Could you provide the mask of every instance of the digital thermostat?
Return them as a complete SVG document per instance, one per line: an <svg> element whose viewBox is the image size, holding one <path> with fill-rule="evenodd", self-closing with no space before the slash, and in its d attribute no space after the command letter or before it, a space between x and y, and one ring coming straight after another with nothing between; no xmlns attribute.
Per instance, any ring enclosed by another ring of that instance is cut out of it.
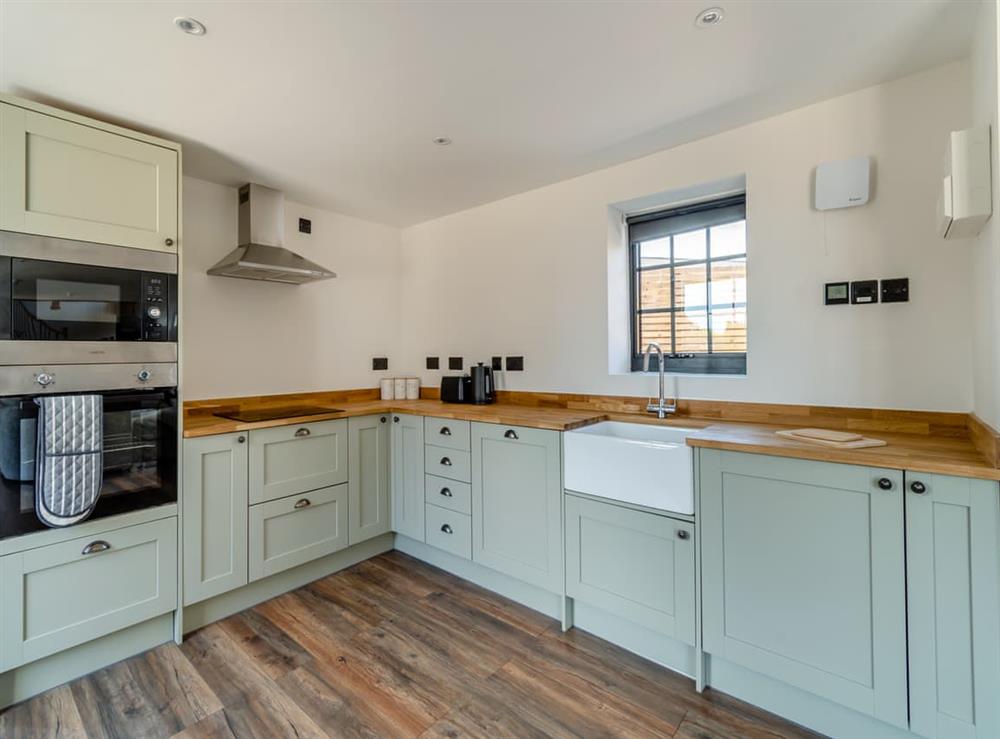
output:
<svg viewBox="0 0 1000 739"><path fill-rule="evenodd" d="M840 282L826 283L825 288L825 304L829 305L846 304L850 302L849 297L849 282Z"/></svg>

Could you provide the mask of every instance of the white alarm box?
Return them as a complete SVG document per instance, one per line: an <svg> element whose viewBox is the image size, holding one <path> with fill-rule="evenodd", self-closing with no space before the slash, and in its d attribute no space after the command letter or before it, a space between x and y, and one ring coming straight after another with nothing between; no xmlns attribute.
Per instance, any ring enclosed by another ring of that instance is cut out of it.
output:
<svg viewBox="0 0 1000 739"><path fill-rule="evenodd" d="M947 239L976 237L992 213L990 126L975 128L951 132L945 160L945 172L938 204L938 234Z"/></svg>
<svg viewBox="0 0 1000 739"><path fill-rule="evenodd" d="M864 205L869 201L871 160L868 156L823 163L817 166L815 176L815 209L820 210L830 210Z"/></svg>

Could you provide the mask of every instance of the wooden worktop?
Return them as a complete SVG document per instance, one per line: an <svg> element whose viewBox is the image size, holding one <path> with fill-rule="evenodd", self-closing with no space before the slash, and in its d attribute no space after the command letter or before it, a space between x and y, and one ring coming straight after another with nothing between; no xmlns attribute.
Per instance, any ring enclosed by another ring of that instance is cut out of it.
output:
<svg viewBox="0 0 1000 739"><path fill-rule="evenodd" d="M382 413L399 413L564 431L607 420L647 423L700 429L687 439L690 446L906 470L1000 480L1000 471L982 444L983 426L973 416L966 426L966 414L854 409L834 409L695 401L681 407L679 415L661 421L645 413L636 399L592 396L561 396L553 394L501 393L497 403L483 406L444 403L432 397L408 401L380 401L375 390L364 390L195 401L185 403L184 436L188 438ZM888 446L864 449L837 449L800 442L775 435L776 430L806 426L852 429L888 442ZM250 423L231 420L212 415L215 410L305 405L330 407L331 413Z"/></svg>

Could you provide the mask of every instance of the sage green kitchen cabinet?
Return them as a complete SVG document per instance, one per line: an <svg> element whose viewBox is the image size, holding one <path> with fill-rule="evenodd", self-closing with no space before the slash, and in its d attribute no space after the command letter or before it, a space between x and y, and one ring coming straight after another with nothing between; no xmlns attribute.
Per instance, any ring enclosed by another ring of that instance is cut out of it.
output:
<svg viewBox="0 0 1000 739"><path fill-rule="evenodd" d="M572 495L565 495L566 589L569 596L691 645L695 645L695 526L690 522Z"/></svg>
<svg viewBox="0 0 1000 739"><path fill-rule="evenodd" d="M177 518L170 517L103 533L94 538L84 537L7 555L1 558L0 625L0 671L16 667L172 611L177 608Z"/></svg>
<svg viewBox="0 0 1000 739"><path fill-rule="evenodd" d="M477 422L472 424L472 552L474 561L523 581L557 593L563 590L563 558L561 496L561 438L559 432Z"/></svg>
<svg viewBox="0 0 1000 739"><path fill-rule="evenodd" d="M348 544L348 485L342 484L251 506L249 510L249 578L252 582L346 548Z"/></svg>
<svg viewBox="0 0 1000 739"><path fill-rule="evenodd" d="M391 431L393 530L408 537L421 541L425 541L424 518L425 514L424 489L424 417L393 413Z"/></svg>
<svg viewBox="0 0 1000 739"><path fill-rule="evenodd" d="M903 475L901 471L703 449L699 450L701 507L699 525L702 543L703 641L706 652L898 727L907 728L906 575L904 558Z"/></svg>
<svg viewBox="0 0 1000 739"><path fill-rule="evenodd" d="M183 443L184 464L183 481L183 542L184 604L191 604L246 585L248 581L247 540L248 508L248 447L246 432L185 439Z"/></svg>
<svg viewBox="0 0 1000 739"><path fill-rule="evenodd" d="M390 452L391 434L388 414L348 418L349 500L348 510L349 522L349 543L352 545L391 531L390 483Z"/></svg>
<svg viewBox="0 0 1000 739"><path fill-rule="evenodd" d="M76 240L163 251L176 252L178 235L178 150L154 144L137 134L133 137L121 131L102 130L102 124L88 125L7 103L0 103L0 229Z"/></svg>
<svg viewBox="0 0 1000 739"><path fill-rule="evenodd" d="M996 482L938 475L906 473L906 525L910 711L911 731L931 739L981 739L1000 737L1000 575L1000 491Z"/></svg>
<svg viewBox="0 0 1000 739"><path fill-rule="evenodd" d="M254 430L249 432L250 448L249 455L250 503L255 504L348 482L348 419L338 419Z"/></svg>

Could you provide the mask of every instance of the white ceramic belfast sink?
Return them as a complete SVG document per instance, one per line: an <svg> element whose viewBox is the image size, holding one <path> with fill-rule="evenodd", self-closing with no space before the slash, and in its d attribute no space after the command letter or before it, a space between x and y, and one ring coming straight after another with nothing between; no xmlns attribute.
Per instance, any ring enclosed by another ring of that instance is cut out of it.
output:
<svg viewBox="0 0 1000 739"><path fill-rule="evenodd" d="M564 484L569 490L661 510L693 515L693 450L685 444L687 436L698 433L698 429L618 422L603 422L564 433Z"/></svg>

